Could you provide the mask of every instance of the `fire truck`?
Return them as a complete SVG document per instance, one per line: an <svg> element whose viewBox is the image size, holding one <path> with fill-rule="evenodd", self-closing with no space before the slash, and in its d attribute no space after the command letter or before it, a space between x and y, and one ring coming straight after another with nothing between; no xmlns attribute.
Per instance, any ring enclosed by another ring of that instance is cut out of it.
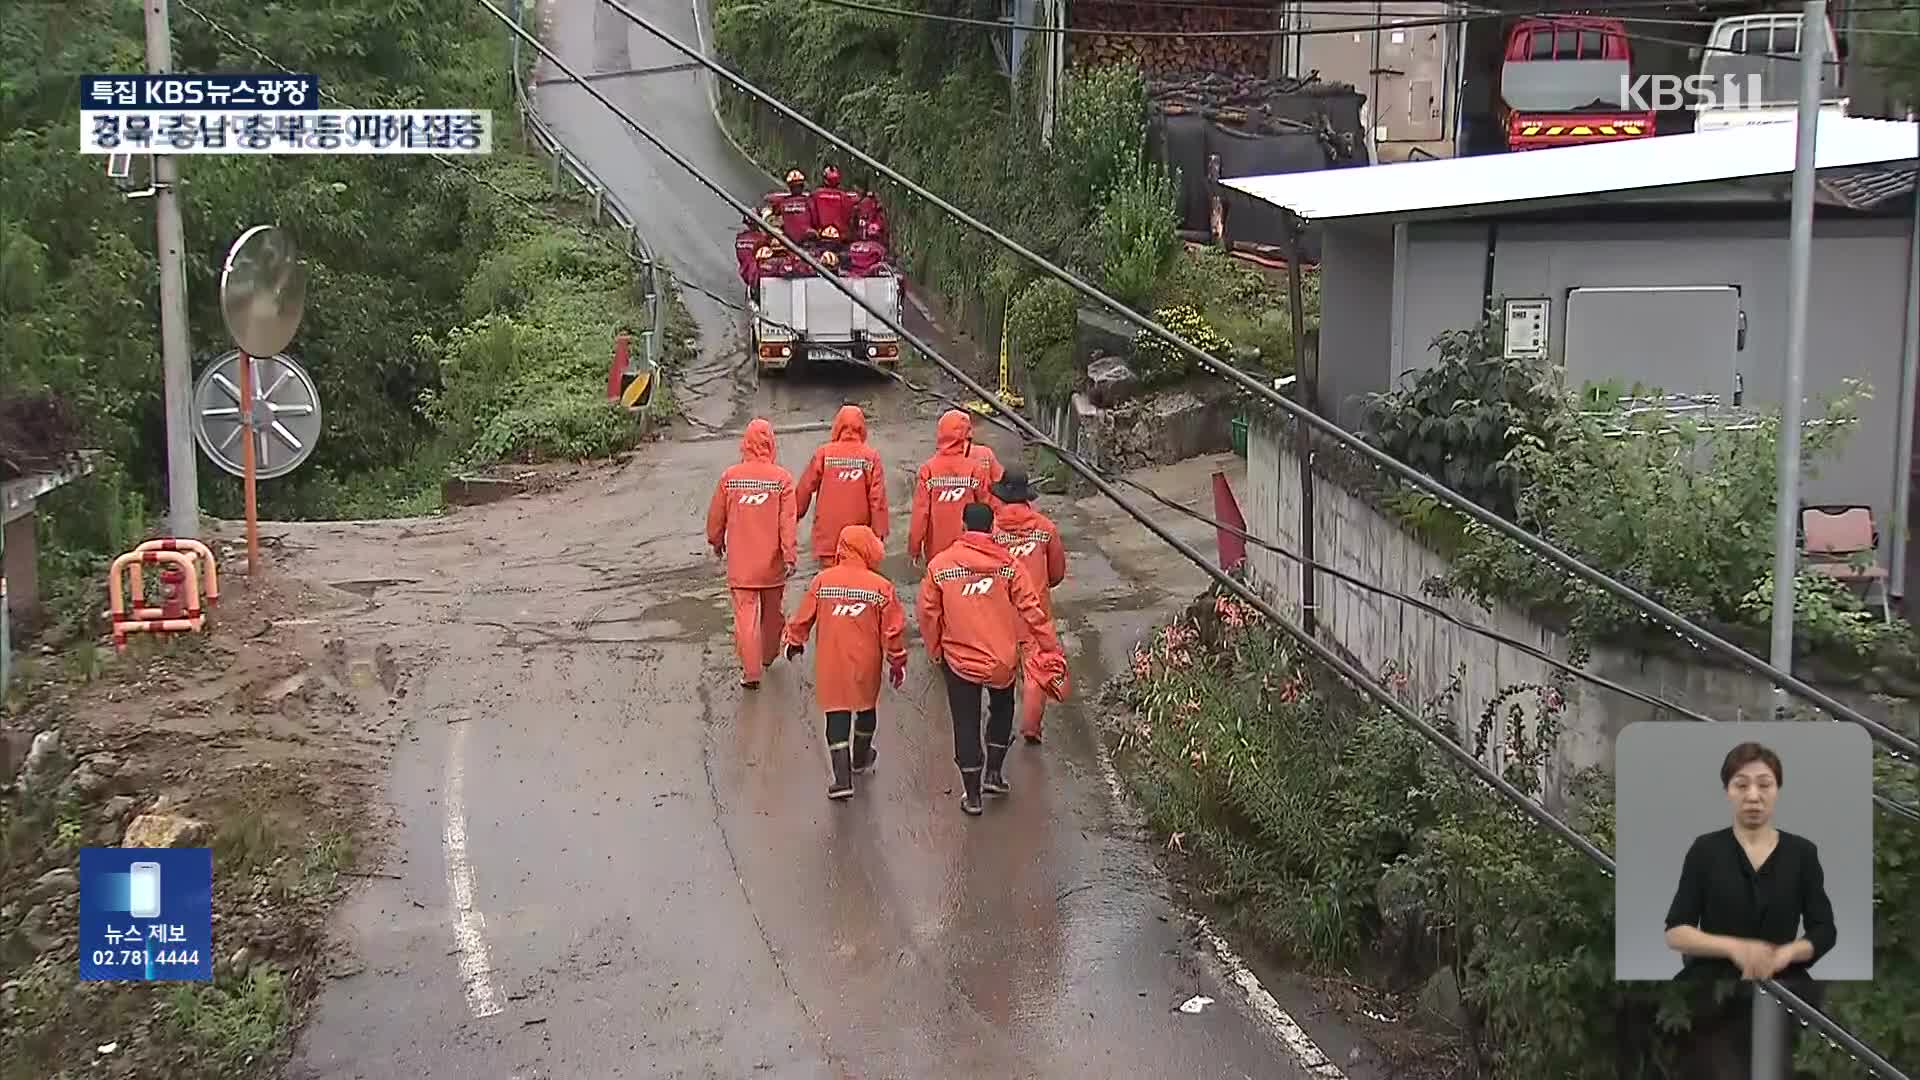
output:
<svg viewBox="0 0 1920 1080"><path fill-rule="evenodd" d="M1519 18L1506 33L1500 91L1507 149L1518 151L1655 135L1655 112L1625 108L1625 98L1632 79L1631 49L1625 25L1621 19L1581 15Z"/></svg>

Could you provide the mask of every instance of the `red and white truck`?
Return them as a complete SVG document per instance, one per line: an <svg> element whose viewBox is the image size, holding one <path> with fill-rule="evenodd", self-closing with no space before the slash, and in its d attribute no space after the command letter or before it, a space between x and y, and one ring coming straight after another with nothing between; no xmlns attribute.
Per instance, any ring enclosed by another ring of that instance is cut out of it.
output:
<svg viewBox="0 0 1920 1080"><path fill-rule="evenodd" d="M1516 151L1653 136L1656 118L1653 110L1628 108L1626 99L1633 79L1631 49L1624 21L1615 18L1581 15L1521 17L1507 30L1499 91L1507 149Z"/></svg>

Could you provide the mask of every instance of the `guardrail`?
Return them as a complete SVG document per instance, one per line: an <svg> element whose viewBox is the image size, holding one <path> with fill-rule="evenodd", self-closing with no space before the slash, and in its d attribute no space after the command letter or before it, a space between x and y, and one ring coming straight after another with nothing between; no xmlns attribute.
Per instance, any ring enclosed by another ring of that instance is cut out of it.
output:
<svg viewBox="0 0 1920 1080"><path fill-rule="evenodd" d="M665 286L669 277L660 261L639 231L633 213L592 169L572 153L541 119L532 97L528 94L516 56L512 77L516 102L523 129L549 159L551 180L554 190L564 192L571 183L586 193L591 200L595 225L612 223L625 232L627 253L644 275L647 291L644 298L651 326L641 331L644 362L658 370L663 350L663 329L666 307ZM664 395L655 395L653 401L663 400Z"/></svg>

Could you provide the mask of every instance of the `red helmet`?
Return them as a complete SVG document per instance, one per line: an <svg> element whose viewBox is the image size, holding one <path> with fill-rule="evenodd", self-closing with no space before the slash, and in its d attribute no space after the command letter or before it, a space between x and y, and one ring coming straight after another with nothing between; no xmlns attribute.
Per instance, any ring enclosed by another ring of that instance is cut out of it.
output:
<svg viewBox="0 0 1920 1080"><path fill-rule="evenodd" d="M864 228L864 234L867 239L876 240L881 236L882 232L881 228L878 222L872 221L868 221Z"/></svg>
<svg viewBox="0 0 1920 1080"><path fill-rule="evenodd" d="M841 174L835 165L827 165L824 170L822 175L824 184L830 187L837 187L841 179Z"/></svg>
<svg viewBox="0 0 1920 1080"><path fill-rule="evenodd" d="M800 170L795 168L790 170L786 173L785 180L789 188L796 189L805 185L806 181L806 175Z"/></svg>

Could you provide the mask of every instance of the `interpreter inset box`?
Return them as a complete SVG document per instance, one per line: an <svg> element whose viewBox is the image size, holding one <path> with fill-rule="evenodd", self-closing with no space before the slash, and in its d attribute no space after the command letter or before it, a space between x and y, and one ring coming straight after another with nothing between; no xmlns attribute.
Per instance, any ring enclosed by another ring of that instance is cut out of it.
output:
<svg viewBox="0 0 1920 1080"><path fill-rule="evenodd" d="M1866 730L1851 724L1812 721L1740 722L1647 721L1629 725L1616 742L1616 980L1808 978L1819 982L1872 979L1873 868L1872 747Z"/></svg>
<svg viewBox="0 0 1920 1080"><path fill-rule="evenodd" d="M212 858L210 848L135 848L82 848L79 869L79 963L81 980L209 981L213 972L211 929Z"/></svg>

